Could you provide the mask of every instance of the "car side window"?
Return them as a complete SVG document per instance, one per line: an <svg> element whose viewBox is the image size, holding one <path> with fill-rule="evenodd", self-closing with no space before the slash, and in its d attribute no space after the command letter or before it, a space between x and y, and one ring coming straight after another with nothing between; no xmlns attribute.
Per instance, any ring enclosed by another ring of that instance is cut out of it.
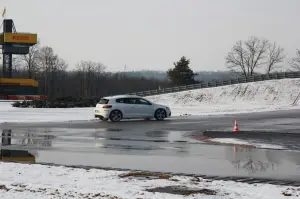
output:
<svg viewBox="0 0 300 199"><path fill-rule="evenodd" d="M118 103L131 104L149 105L151 105L151 103L144 99L140 98L120 98L116 99L117 104Z"/></svg>
<svg viewBox="0 0 300 199"><path fill-rule="evenodd" d="M116 99L117 104L118 103L129 104L133 104L136 102L134 101L130 98L120 98Z"/></svg>
<svg viewBox="0 0 300 199"><path fill-rule="evenodd" d="M124 103L124 98L120 98L116 99L116 102L119 103Z"/></svg>
<svg viewBox="0 0 300 199"><path fill-rule="evenodd" d="M128 104L135 104L135 101L131 98L123 98L123 102L121 103Z"/></svg>
<svg viewBox="0 0 300 199"><path fill-rule="evenodd" d="M136 104L147 105L151 105L151 103L146 100L141 98L137 98L136 100Z"/></svg>
<svg viewBox="0 0 300 199"><path fill-rule="evenodd" d="M137 104L137 102L135 98L128 98L129 102L129 104Z"/></svg>

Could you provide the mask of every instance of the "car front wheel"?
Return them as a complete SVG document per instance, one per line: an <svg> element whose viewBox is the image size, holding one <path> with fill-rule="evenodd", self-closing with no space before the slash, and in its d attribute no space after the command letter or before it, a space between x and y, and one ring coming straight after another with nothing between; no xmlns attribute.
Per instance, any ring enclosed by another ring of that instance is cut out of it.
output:
<svg viewBox="0 0 300 199"><path fill-rule="evenodd" d="M155 115L154 116L156 120L161 121L165 119L167 114L166 115L166 111L163 109L158 109L155 111Z"/></svg>

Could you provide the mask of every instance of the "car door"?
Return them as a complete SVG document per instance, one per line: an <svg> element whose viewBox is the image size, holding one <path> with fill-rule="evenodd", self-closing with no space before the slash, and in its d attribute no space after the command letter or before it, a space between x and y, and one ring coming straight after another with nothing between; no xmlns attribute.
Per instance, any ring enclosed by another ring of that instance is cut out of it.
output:
<svg viewBox="0 0 300 199"><path fill-rule="evenodd" d="M135 111L139 118L140 117L153 117L154 112L153 109L152 103L151 103L148 101L142 98L135 98L136 107L136 111Z"/></svg>
<svg viewBox="0 0 300 199"><path fill-rule="evenodd" d="M122 98L117 100L116 101L121 104L120 105L119 109L122 111L124 119L125 118L132 118L136 115L136 111L134 107L135 107L135 101L130 98Z"/></svg>
<svg viewBox="0 0 300 199"><path fill-rule="evenodd" d="M141 117L139 104L137 100L138 99L133 97L131 98L127 98L128 100L130 116L132 118L137 118Z"/></svg>

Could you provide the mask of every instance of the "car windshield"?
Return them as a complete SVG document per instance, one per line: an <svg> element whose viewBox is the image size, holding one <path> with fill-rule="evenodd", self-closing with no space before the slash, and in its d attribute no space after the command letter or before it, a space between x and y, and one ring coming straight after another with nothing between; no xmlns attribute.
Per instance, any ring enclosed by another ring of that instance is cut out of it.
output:
<svg viewBox="0 0 300 199"><path fill-rule="evenodd" d="M105 98L101 99L100 100L98 103L99 104L106 104L110 101L107 99L103 99Z"/></svg>

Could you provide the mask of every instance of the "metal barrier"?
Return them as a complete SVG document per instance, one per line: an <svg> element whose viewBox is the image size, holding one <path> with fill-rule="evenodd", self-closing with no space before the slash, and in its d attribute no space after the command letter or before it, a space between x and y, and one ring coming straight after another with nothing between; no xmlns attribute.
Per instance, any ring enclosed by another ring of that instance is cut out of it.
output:
<svg viewBox="0 0 300 199"><path fill-rule="evenodd" d="M132 93L128 93L131 95L146 96L156 95L160 94L171 93L189 90L199 89L206 88L223 86L228 85L239 84L243 83L254 82L270 80L279 79L296 78L300 78L300 71L298 72L288 72L276 73L257 75L245 77L237 78L238 79L220 80L207 82L203 83L195 84L188 85L175 87L165 88L153 90L144 91Z"/></svg>

